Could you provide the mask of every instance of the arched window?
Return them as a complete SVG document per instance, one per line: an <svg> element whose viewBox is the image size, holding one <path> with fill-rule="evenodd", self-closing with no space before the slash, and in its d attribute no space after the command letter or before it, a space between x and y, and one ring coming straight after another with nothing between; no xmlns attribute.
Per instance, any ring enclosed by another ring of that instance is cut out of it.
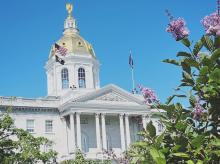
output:
<svg viewBox="0 0 220 164"><path fill-rule="evenodd" d="M86 88L85 74L85 70L83 68L79 68L78 71L78 80L79 88Z"/></svg>
<svg viewBox="0 0 220 164"><path fill-rule="evenodd" d="M66 89L69 88L69 82L68 69L64 68L65 69L62 69L61 73L62 85L62 89Z"/></svg>

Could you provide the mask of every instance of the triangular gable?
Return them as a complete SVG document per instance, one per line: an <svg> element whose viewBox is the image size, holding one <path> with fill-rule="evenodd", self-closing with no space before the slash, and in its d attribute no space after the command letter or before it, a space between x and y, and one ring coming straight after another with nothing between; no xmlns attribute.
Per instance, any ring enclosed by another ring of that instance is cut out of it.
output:
<svg viewBox="0 0 220 164"><path fill-rule="evenodd" d="M112 85L108 85L95 91L79 97L73 100L75 102L86 102L95 101L112 102L125 102L136 103L140 105L143 105L143 100L142 100L134 95L126 91L115 85L111 84Z"/></svg>

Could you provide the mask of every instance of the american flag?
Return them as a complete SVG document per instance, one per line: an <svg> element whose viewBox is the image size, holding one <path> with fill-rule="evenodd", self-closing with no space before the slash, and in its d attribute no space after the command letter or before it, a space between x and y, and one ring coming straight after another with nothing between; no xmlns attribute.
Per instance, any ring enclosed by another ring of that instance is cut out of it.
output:
<svg viewBox="0 0 220 164"><path fill-rule="evenodd" d="M62 55L63 56L65 56L67 53L67 49L61 46L56 43L55 44L55 52Z"/></svg>

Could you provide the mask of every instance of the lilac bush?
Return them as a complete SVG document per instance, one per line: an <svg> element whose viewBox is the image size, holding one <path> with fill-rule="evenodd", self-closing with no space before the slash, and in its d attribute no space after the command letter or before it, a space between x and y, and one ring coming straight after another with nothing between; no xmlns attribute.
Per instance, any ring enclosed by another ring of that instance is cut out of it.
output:
<svg viewBox="0 0 220 164"><path fill-rule="evenodd" d="M194 111L192 112L193 114L193 118L197 120L198 120L202 117L204 110L204 109L199 103L198 101L195 105Z"/></svg>
<svg viewBox="0 0 220 164"><path fill-rule="evenodd" d="M141 85L139 85L139 90L140 88L141 93L143 96L145 100L145 103L150 106L156 104L160 103L159 102L159 101L155 93L152 89L145 87L144 87Z"/></svg>
<svg viewBox="0 0 220 164"><path fill-rule="evenodd" d="M188 36L189 35L189 31L187 27L186 26L185 20L183 18L180 18L176 19L171 19L166 30L167 32L171 33L174 38L178 41Z"/></svg>
<svg viewBox="0 0 220 164"><path fill-rule="evenodd" d="M167 59L163 61L172 64L181 69L182 79L181 77L181 82L176 89L176 93L169 97L165 103L157 103L158 101L155 92L148 88L140 87L141 92L147 104L155 108L164 110L166 114L160 112L162 124L167 128L160 134L156 136L156 129L151 122L147 124L146 128L140 134L143 138L143 140L137 142L132 145L129 152L129 155L133 164L140 164L144 163L153 164L179 163L184 164L216 164L220 162L220 15L220 8L218 5L218 13L214 13L202 19L202 23L205 28L205 34L197 42L193 42L188 39L189 31L186 27L185 21L181 18L175 19L168 13L170 20L170 24L168 25L167 32L172 34L175 39L184 45L187 51L180 50L176 55L177 59ZM188 100L188 104L183 104L172 100L176 97ZM200 52L205 50L205 53Z"/></svg>
<svg viewBox="0 0 220 164"><path fill-rule="evenodd" d="M219 16L218 12L215 12L210 15L204 17L201 21L201 22L205 29L207 35L212 35L216 36L214 35L220 36L220 14Z"/></svg>

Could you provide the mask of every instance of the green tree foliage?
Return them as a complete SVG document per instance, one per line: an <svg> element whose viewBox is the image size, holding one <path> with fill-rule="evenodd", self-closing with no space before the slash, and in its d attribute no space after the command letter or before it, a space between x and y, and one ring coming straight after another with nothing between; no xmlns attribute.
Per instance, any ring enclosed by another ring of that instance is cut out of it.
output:
<svg viewBox="0 0 220 164"><path fill-rule="evenodd" d="M177 52L177 59L167 59L163 61L172 64L178 67L182 70L182 77L180 85L176 89L177 93L174 95L170 96L165 104L160 104L153 107L155 108L164 110L166 114L161 114L161 121L166 128L162 134L156 136L155 132L155 128L152 123L149 123L146 130L142 131L140 134L143 138L143 140L137 142L132 145L129 154L132 163L145 164L150 163L163 164L167 163L208 164L220 163L220 36L209 36L205 35L193 45L186 37L180 41L189 51L187 52ZM179 103L174 103L173 100L175 97L188 99L189 107L185 107ZM206 52L201 54L201 50ZM186 94L178 94L180 92Z"/></svg>
<svg viewBox="0 0 220 164"><path fill-rule="evenodd" d="M13 120L8 113L5 113L0 115L0 159L1 163L8 164L16 163L29 164L40 162L44 163L48 163L51 162L56 159L57 152L50 150L47 152L42 152L41 149L43 146L53 144L48 139L41 137L35 137L26 131L22 129L19 129L14 126L14 122Z"/></svg>

